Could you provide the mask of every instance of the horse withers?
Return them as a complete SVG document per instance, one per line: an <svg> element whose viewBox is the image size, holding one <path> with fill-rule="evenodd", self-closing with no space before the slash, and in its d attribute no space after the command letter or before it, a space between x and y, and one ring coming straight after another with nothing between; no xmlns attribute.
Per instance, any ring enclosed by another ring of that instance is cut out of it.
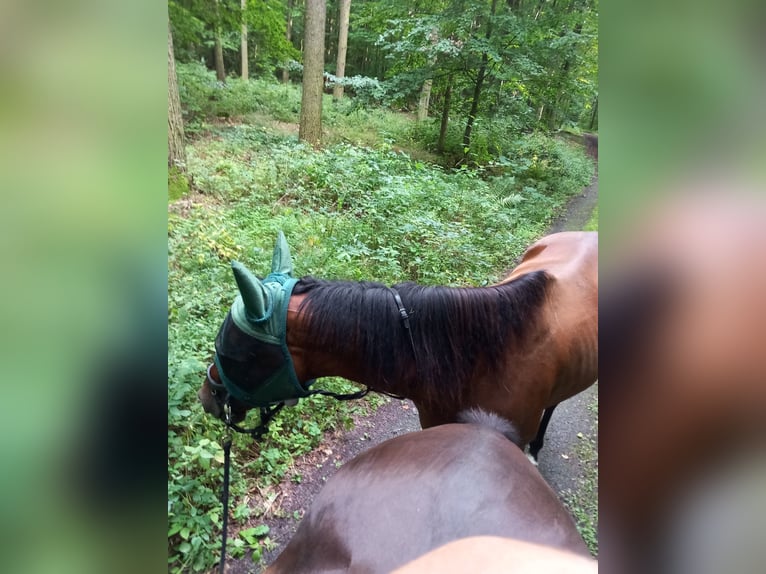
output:
<svg viewBox="0 0 766 574"><path fill-rule="evenodd" d="M230 404L232 420L241 420L249 408L307 396L315 378L338 375L374 390L410 398L416 405L423 428L453 422L461 410L477 407L496 413L517 425L523 445L532 442L529 449L535 456L542 446L545 429L555 405L592 385L598 377L598 234L591 232L564 232L542 238L527 250L518 266L502 282L488 287L456 288L405 283L389 287L376 283L292 278L292 260L284 237L280 232L269 275L262 281L239 263L232 264L240 292L216 339L216 359L198 396L206 411L222 418L224 402Z"/></svg>
<svg viewBox="0 0 766 574"><path fill-rule="evenodd" d="M589 552L567 510L517 445L520 441L518 434L510 424L496 416L477 410L460 414L464 424L447 424L393 438L361 454L343 466L325 485L302 520L293 538L273 564L266 570L266 574L341 573L387 573L445 544L470 536L495 536L549 547L587 557Z"/></svg>

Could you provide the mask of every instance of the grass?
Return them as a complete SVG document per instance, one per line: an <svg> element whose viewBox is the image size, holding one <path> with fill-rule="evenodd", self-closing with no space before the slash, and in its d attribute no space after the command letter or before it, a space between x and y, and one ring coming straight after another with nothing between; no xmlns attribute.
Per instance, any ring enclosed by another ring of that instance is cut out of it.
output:
<svg viewBox="0 0 766 574"><path fill-rule="evenodd" d="M522 136L507 145L510 152L502 168L446 170L422 159L429 152L407 135L412 118L381 109L355 110L352 102L326 106L328 140L325 149L315 150L298 142L290 126L297 119L295 89L256 82L215 93L216 101L189 98L194 82L188 78L184 90L192 126L187 166L198 192L187 195L183 207L171 205L168 218L168 464L169 568L171 572L204 571L214 565L221 518L218 494L222 478L222 426L202 413L195 396L212 352L215 335L236 293L229 262L237 258L260 275L267 274L276 230L283 230L291 245L297 275L393 282L412 280L427 284L480 285L497 280L532 241L543 234L562 206L590 180L591 164L579 150L540 134ZM258 508L250 507L248 492L278 483L287 475L296 458L316 447L328 430L348 428L354 414L367 408L363 402L340 403L324 397L312 397L281 413L259 444L235 436L232 482L232 531L245 522L257 529ZM238 557L250 550L257 558L264 541L250 530L232 536L231 555ZM201 107L213 104L230 112L228 121L209 123ZM355 387L339 378L320 383L341 393ZM417 159L394 146L410 146L423 155Z"/></svg>
<svg viewBox="0 0 766 574"><path fill-rule="evenodd" d="M586 231L598 231L598 206L596 206L591 217L589 221L586 225L584 229Z"/></svg>
<svg viewBox="0 0 766 574"><path fill-rule="evenodd" d="M598 453L597 442L598 410L598 396L596 392L592 401L588 406L588 410L593 413L594 421L594 429L593 434L582 435L575 450L576 457L579 461L582 474L578 479L578 487L573 491L567 491L564 495L565 504L573 515L578 528L589 549L594 556L598 556Z"/></svg>

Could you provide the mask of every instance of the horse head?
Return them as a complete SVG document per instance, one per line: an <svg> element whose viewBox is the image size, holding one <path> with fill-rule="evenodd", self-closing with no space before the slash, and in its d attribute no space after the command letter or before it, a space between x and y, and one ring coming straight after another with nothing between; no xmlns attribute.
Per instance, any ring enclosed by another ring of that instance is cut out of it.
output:
<svg viewBox="0 0 766 574"><path fill-rule="evenodd" d="M208 369L207 377L198 393L198 397L205 411L219 418L226 418L227 405L230 409L230 422L237 422L243 419L247 410L254 407L265 407L283 402L292 402L307 395L307 389L298 381L286 342L286 325L287 309L292 290L298 280L292 277L293 266L289 248L284 234L280 230L274 249L270 274L262 280L237 261L232 262L232 269L239 292L216 337L214 361Z"/></svg>

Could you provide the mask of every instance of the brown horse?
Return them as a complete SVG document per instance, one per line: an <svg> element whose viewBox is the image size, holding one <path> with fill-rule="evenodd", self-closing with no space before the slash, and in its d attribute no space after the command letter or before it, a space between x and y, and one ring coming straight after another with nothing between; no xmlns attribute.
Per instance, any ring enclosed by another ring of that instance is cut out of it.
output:
<svg viewBox="0 0 766 574"><path fill-rule="evenodd" d="M601 527L600 549L609 571L664 572L670 569L659 548L667 552L675 545L668 529L676 514L675 508L696 482L733 465L731 458L741 452L751 462L766 443L766 201L728 191L724 194L694 194L669 202L642 223L632 246L614 254L617 260L601 302L604 370L608 373L600 389L600 459L599 478Z"/></svg>
<svg viewBox="0 0 766 574"><path fill-rule="evenodd" d="M567 510L517 445L508 440L519 440L514 428L499 417L480 411L469 411L460 415L466 424L449 424L393 438L365 452L343 466L326 484L301 522L293 538L273 564L266 570L266 574L341 573L387 573L447 543L470 536L496 536L548 546L584 556L590 555Z"/></svg>
<svg viewBox="0 0 766 574"><path fill-rule="evenodd" d="M388 287L377 283L291 279L292 264L282 235L274 254L272 274L262 282L236 262L234 270L241 294L218 335L216 362L198 395L206 411L222 417L221 393L214 395L215 387L227 391L234 421L243 419L246 410L258 402L251 393L261 385L269 388L269 401L301 396L315 378L338 375L377 390L410 398L417 406L422 428L455 421L459 411L476 406L496 413L517 425L523 445L534 439L529 449L535 457L542 446L545 429L556 405L596 382L598 371L598 238L596 233L568 232L546 236L528 248L519 265L500 284L478 288L427 287L409 283ZM274 389L286 384L299 394L288 396Z"/></svg>

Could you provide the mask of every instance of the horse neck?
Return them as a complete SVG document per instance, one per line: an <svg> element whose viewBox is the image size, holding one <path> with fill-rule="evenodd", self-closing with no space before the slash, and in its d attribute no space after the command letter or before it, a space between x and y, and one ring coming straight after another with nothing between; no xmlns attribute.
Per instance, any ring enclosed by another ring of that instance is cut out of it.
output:
<svg viewBox="0 0 766 574"><path fill-rule="evenodd" d="M415 370L414 360L398 357L397 362L402 366L402 375L391 381L368 368L363 359L362 339L350 337L348 343L342 351L330 353L323 349L315 340L311 339L303 325L302 314L310 311L310 309L298 310L306 295L293 295L289 302L287 318L287 343L298 379L301 383L323 377L337 376L380 390L413 398L408 383Z"/></svg>

